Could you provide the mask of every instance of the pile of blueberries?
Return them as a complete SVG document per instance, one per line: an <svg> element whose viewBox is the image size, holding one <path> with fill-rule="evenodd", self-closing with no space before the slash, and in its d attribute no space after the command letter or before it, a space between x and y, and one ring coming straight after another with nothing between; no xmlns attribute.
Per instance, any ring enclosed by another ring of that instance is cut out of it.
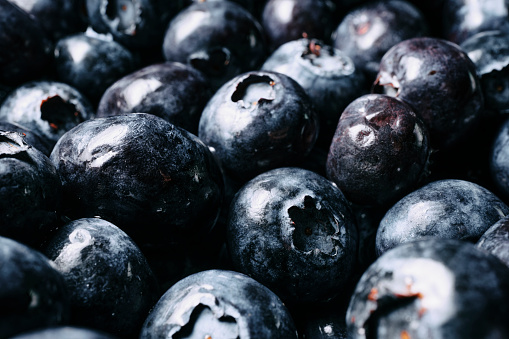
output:
<svg viewBox="0 0 509 339"><path fill-rule="evenodd" d="M481 339L509 338L509 5L506 0L477 1L461 0L65 0L0 0L0 339L227 338L365 338L444 338Z"/></svg>

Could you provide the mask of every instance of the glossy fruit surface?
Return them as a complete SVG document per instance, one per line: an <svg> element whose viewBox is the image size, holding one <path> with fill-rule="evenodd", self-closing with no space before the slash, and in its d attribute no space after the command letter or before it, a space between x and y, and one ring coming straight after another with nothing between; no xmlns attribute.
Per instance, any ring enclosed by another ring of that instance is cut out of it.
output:
<svg viewBox="0 0 509 339"><path fill-rule="evenodd" d="M158 299L159 293L156 280L143 254L130 237L117 227L109 222L96 218L83 218L69 222L55 232L42 251L54 264L55 268L62 274L70 294L71 304L71 324L97 329L122 337L135 337L150 309Z"/></svg>
<svg viewBox="0 0 509 339"><path fill-rule="evenodd" d="M427 129L424 124L414 112L411 107L398 99L386 95L376 94L367 94L356 99L345 109L340 118L328 153L326 168L328 178L335 182L350 201L362 205L379 205L383 206L392 203L413 189L425 175L430 151Z"/></svg>
<svg viewBox="0 0 509 339"><path fill-rule="evenodd" d="M482 91L475 66L466 53L455 44L441 39L429 37L419 37L402 41L391 48L383 57L381 61L375 89L389 95L395 96L410 105L425 123L429 130L431 143L434 148L447 149L468 136L478 123L484 107Z"/></svg>
<svg viewBox="0 0 509 339"><path fill-rule="evenodd" d="M444 239L424 239L399 246L387 252L366 270L358 284L350 302L346 318L349 338L473 338L471 339L506 337L509 332L509 327L507 323L509 290L509 269L495 257L478 249L472 244L458 240Z"/></svg>
<svg viewBox="0 0 509 339"><path fill-rule="evenodd" d="M463 180L445 179L438 181L432 182L407 195L390 208L381 221L376 235L376 250L379 255L394 247L406 242L429 236L438 238L453 239L475 242L480 238L489 227L509 214L509 207L490 191L476 184Z"/></svg>
<svg viewBox="0 0 509 339"><path fill-rule="evenodd" d="M195 136L154 115L139 113L87 120L71 130L62 137L54 148L50 158L55 165L62 180L63 188L64 211L71 219L99 216L113 223L124 231L140 246L148 244L169 246L172 242L191 241L207 234L216 221L223 194L223 182L220 170L208 148Z"/></svg>
<svg viewBox="0 0 509 339"><path fill-rule="evenodd" d="M250 277L237 272L224 270L206 270L189 276L181 280L171 287L160 299L147 318L140 335L140 339L159 338L221 338L282 338L297 338L297 332L292 318L288 310L278 297L270 290Z"/></svg>
<svg viewBox="0 0 509 339"><path fill-rule="evenodd" d="M264 284L280 296L286 303L299 304L328 300L340 293L350 277L356 261L357 233L354 217L347 201L341 192L333 183L313 172L297 168L286 167L268 171L252 179L241 188L235 196L230 206L227 228L228 249L235 268Z"/></svg>
<svg viewBox="0 0 509 339"><path fill-rule="evenodd" d="M197 135L199 120L203 109L213 93L211 86L202 73L188 65L175 62L166 62L147 66L132 73L118 80L107 89L100 100L97 111L97 117L104 117L126 113L139 112L149 113L160 117L192 133Z"/></svg>
<svg viewBox="0 0 509 339"><path fill-rule="evenodd" d="M0 303L3 309L0 313L0 338L6 338L30 330L45 327L61 325L68 321L70 308L70 302L62 274L53 268L49 260L39 252L9 238L0 237Z"/></svg>
<svg viewBox="0 0 509 339"><path fill-rule="evenodd" d="M318 134L319 122L318 117L308 96L299 84L289 77L278 73L266 71L253 71L237 76L221 87L213 96L205 108L200 119L198 136L209 146L213 147L226 173L240 181L246 181L269 169L301 163L314 145Z"/></svg>

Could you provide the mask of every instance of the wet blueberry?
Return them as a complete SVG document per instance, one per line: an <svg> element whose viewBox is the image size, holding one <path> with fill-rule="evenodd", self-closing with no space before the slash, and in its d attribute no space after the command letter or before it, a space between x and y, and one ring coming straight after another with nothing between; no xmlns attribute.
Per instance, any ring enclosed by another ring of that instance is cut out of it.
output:
<svg viewBox="0 0 509 339"><path fill-rule="evenodd" d="M314 172L297 168L279 168L264 173L251 180L242 187L235 196L230 206L227 228L228 249L235 268L257 280L268 287L281 297L288 304L302 304L329 300L342 292L352 273L356 262L357 234L354 217L347 201L339 189L330 181Z"/></svg>
<svg viewBox="0 0 509 339"><path fill-rule="evenodd" d="M490 191L474 183L462 180L448 179L429 183L407 195L390 208L380 222L376 238L376 250L379 255L394 247L406 242L425 237L431 237L462 240L472 242L476 242L489 227L509 214L509 207Z"/></svg>
<svg viewBox="0 0 509 339"><path fill-rule="evenodd" d="M209 146L213 148L226 173L240 181L246 181L269 169L302 163L305 157L314 146L318 133L319 124L318 117L309 97L298 83L286 75L267 71L253 71L237 76L221 87L209 101L202 114L199 125L199 137Z"/></svg>
<svg viewBox="0 0 509 339"><path fill-rule="evenodd" d="M237 338L241 339L254 338L264 339L279 338L284 339L297 338L297 332L292 318L288 310L278 297L272 291L253 279L243 274L237 272L224 270L207 270L189 276L181 280L171 287L160 299L147 318L140 335L140 339L159 338Z"/></svg>
<svg viewBox="0 0 509 339"><path fill-rule="evenodd" d="M509 269L495 257L478 249L472 244L457 240L432 238L411 242L392 249L379 258L366 270L358 284L350 302L346 318L349 338L423 338L463 338L467 339L492 338L503 338L509 336L509 327L506 319L509 314Z"/></svg>
<svg viewBox="0 0 509 339"><path fill-rule="evenodd" d="M393 203L416 187L420 180L425 177L430 150L427 128L414 112L411 107L398 99L386 95L376 94L368 94L354 100L345 110L340 117L335 134L330 147L326 166L328 178L335 182L349 200L360 205L385 205Z"/></svg>
<svg viewBox="0 0 509 339"><path fill-rule="evenodd" d="M56 231L49 240L42 251L53 263L55 268L62 274L70 294L71 304L71 316L70 323L79 326L97 329L122 337L136 337L150 309L158 299L159 295L156 279L141 251L128 235L111 223L97 218L82 218L68 223Z"/></svg>

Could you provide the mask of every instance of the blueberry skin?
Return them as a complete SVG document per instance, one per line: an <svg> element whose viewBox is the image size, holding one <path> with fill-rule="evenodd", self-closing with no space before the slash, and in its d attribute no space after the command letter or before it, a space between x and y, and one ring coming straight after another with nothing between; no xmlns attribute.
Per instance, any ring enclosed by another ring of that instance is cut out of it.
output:
<svg viewBox="0 0 509 339"><path fill-rule="evenodd" d="M198 136L209 146L213 148L226 173L239 181L244 182L263 172L274 168L294 165L302 162L316 142L319 126L318 116L307 94L296 81L282 74L266 71L255 71L242 74L232 79L216 92L205 107L200 118Z"/></svg>
<svg viewBox="0 0 509 339"><path fill-rule="evenodd" d="M131 49L136 49L140 50L159 46L161 45L165 28L172 17L174 17L184 6L183 1L179 0L172 1L160 0L113 1L111 0L86 0L86 5L90 26L96 31L100 33L107 33L111 34L114 40Z"/></svg>
<svg viewBox="0 0 509 339"><path fill-rule="evenodd" d="M175 62L166 62L147 66L132 73L118 80L107 89L102 96L97 109L97 117L103 117L135 112L142 112L156 115L194 134L198 134L198 125L201 114L206 104L213 94L211 85L201 72L187 65Z"/></svg>
<svg viewBox="0 0 509 339"><path fill-rule="evenodd" d="M389 209L381 221L376 236L376 251L379 256L386 251L403 243L425 237L431 237L462 240L472 242L476 242L489 227L509 213L509 207L490 191L474 183L462 180L450 179L446 179L432 182L420 188L405 196Z"/></svg>
<svg viewBox="0 0 509 339"><path fill-rule="evenodd" d="M509 267L509 216L506 216L495 223L483 234L477 242L476 245L479 248L487 251L497 257Z"/></svg>
<svg viewBox="0 0 509 339"><path fill-rule="evenodd" d="M318 142L328 148L337 125L339 117L348 104L361 95L365 93L365 80L364 75L354 64L352 60L345 53L326 44L319 40L303 38L285 43L276 49L266 60L260 69L281 73L293 78L306 92L312 101L320 117L320 132Z"/></svg>
<svg viewBox="0 0 509 339"><path fill-rule="evenodd" d="M59 225L59 221L61 205L61 182L54 166L46 155L26 143L21 134L14 132L0 131L0 216L0 235L14 239L30 246L37 247L45 240L49 233Z"/></svg>
<svg viewBox="0 0 509 339"><path fill-rule="evenodd" d="M227 225L227 244L234 267L270 288L288 304L299 304L326 301L342 292L351 275L356 261L357 241L357 231L354 218L349 204L339 189L330 181L314 172L297 168L279 168L264 173L247 182L236 194L230 206Z"/></svg>
<svg viewBox="0 0 509 339"><path fill-rule="evenodd" d="M103 39L96 37L89 36L84 33L80 33L72 35L59 39L55 47L55 58L54 65L58 79L72 86L78 90L94 103L97 103L107 88L120 78L134 71L137 67L137 61L133 53L120 44L112 40Z"/></svg>
<svg viewBox="0 0 509 339"><path fill-rule="evenodd" d="M427 125L430 135L432 146L436 149L447 149L468 137L479 121L484 108L484 102L480 83L475 66L466 53L457 45L442 39L430 37L418 37L405 40L397 44L387 51L380 63L380 67L376 82L373 90L394 96L408 103Z"/></svg>
<svg viewBox="0 0 509 339"><path fill-rule="evenodd" d="M37 133L17 124L3 121L0 121L0 131L6 131L15 132L21 134L25 142L30 145L42 152L45 155L49 157L52 149L52 143L48 140Z"/></svg>
<svg viewBox="0 0 509 339"><path fill-rule="evenodd" d="M216 221L224 191L222 175L218 165L208 148L195 136L154 115L139 113L87 120L66 133L55 146L50 157L55 165L63 183L64 211L71 219L99 216L121 228L141 247L149 244L169 247L172 242L188 243L207 234Z"/></svg>
<svg viewBox="0 0 509 339"><path fill-rule="evenodd" d="M505 0L484 0L472 2L465 0L445 0L442 13L443 23L442 35L448 40L460 44L470 37L482 31L497 30L503 30L509 32L509 3Z"/></svg>
<svg viewBox="0 0 509 339"><path fill-rule="evenodd" d="M396 0L378 1L363 4L348 12L332 34L332 45L343 52L354 61L356 67L364 71L368 79L373 82L378 71L380 62L383 56L391 47L404 40L415 37L428 35L429 29L423 15L417 7L407 1Z"/></svg>
<svg viewBox="0 0 509 339"><path fill-rule="evenodd" d="M52 146L56 143L63 134L81 122L94 117L95 113L91 104L80 92L73 87L61 82L53 81L32 81L24 84L13 90L0 107L0 120L20 125L39 134L50 141Z"/></svg>
<svg viewBox="0 0 509 339"><path fill-rule="evenodd" d="M181 280L171 287L159 300L147 318L140 334L140 339L165 338L179 338L183 337L202 338L228 337L241 339L246 338L298 338L293 320L288 310L276 294L250 277L237 272L226 270L205 270L191 275Z"/></svg>
<svg viewBox="0 0 509 339"><path fill-rule="evenodd" d="M0 337L5 338L34 329L64 324L68 321L70 306L68 293L62 275L52 267L49 260L39 252L12 239L0 236L0 303L2 307L0 314Z"/></svg>
<svg viewBox="0 0 509 339"><path fill-rule="evenodd" d="M194 3L179 13L176 17L172 19L165 33L163 45L163 53L166 61L174 61L190 65L204 73L208 78L215 90L232 78L242 73L260 68L267 55L262 28L258 22L246 9L231 1L203 1Z"/></svg>
<svg viewBox="0 0 509 339"><path fill-rule="evenodd" d="M475 65L479 76L485 101L485 107L490 115L495 116L504 115L509 113L509 75L509 34L501 31L484 31L474 35L462 42L460 46L468 55Z"/></svg>
<svg viewBox="0 0 509 339"><path fill-rule="evenodd" d="M52 43L39 24L25 12L7 0L0 0L0 32L2 32L0 39L0 83L7 85L17 86L24 82L34 79L43 74L49 67L52 60Z"/></svg>
<svg viewBox="0 0 509 339"><path fill-rule="evenodd" d="M327 177L336 183L350 201L362 205L387 205L393 203L415 188L421 179L425 177L430 151L428 133L425 125L408 105L398 99L380 94L368 94L355 99L344 111L339 120L329 151L326 165Z"/></svg>
<svg viewBox="0 0 509 339"><path fill-rule="evenodd" d="M278 47L286 42L302 38L315 38L323 41L328 44L330 39L329 38L336 24L334 17L336 6L335 2L324 0L267 0L262 15L261 23L264 29L270 51L274 50Z"/></svg>
<svg viewBox="0 0 509 339"><path fill-rule="evenodd" d="M141 251L128 235L110 222L96 218L82 218L68 223L56 231L41 251L53 262L54 266L63 276L70 294L71 304L71 324L97 329L122 337L134 337L139 331L151 307L156 303L159 296L157 281Z"/></svg>
<svg viewBox="0 0 509 339"><path fill-rule="evenodd" d="M77 339L115 339L115 337L109 334L93 329L84 328L80 327L68 326L54 326L56 327L51 327L22 333L9 339L70 339L68 338Z"/></svg>
<svg viewBox="0 0 509 339"><path fill-rule="evenodd" d="M500 193L507 199L509 196L509 159L508 155L509 149L509 120L506 119L502 121L500 128L496 132L494 136L494 140L491 147L489 162L489 168L492 180Z"/></svg>
<svg viewBox="0 0 509 339"><path fill-rule="evenodd" d="M509 327L507 323L509 294L509 269L495 257L477 248L472 244L458 240L433 238L420 240L401 245L387 252L366 270L359 282L353 295L346 316L349 338L454 338L476 339L487 338L506 338L509 334Z"/></svg>

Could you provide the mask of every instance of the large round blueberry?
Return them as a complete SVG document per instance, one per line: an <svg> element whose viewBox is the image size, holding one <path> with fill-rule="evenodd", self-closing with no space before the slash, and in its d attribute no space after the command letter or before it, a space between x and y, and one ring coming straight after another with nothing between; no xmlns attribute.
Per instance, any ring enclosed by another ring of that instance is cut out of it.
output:
<svg viewBox="0 0 509 339"><path fill-rule="evenodd" d="M62 275L51 265L49 260L39 252L9 238L0 237L0 338L8 338L19 333L40 328L65 324L68 320L70 308L69 295Z"/></svg>
<svg viewBox="0 0 509 339"><path fill-rule="evenodd" d="M237 272L224 270L206 270L189 276L181 280L171 287L160 299L147 318L140 334L140 339L165 338L232 338L245 339L249 338L268 339L277 338L286 339L297 338L297 332L292 318L288 310L279 298L272 291L253 279L243 274Z"/></svg>
<svg viewBox="0 0 509 339"><path fill-rule="evenodd" d="M24 332L9 339L115 339L114 336L98 330L80 327L68 326L55 326L46 328L38 329L31 331Z"/></svg>
<svg viewBox="0 0 509 339"><path fill-rule="evenodd" d="M390 208L380 222L376 238L376 250L379 255L394 247L406 242L428 236L439 238L454 239L476 242L490 226L502 218L509 214L509 207L491 192L477 184L462 180L446 179L430 183L407 195Z"/></svg>
<svg viewBox="0 0 509 339"><path fill-rule="evenodd" d="M293 78L306 92L312 101L320 117L320 126L319 143L328 148L336 127L339 117L348 104L356 98L365 93L365 79L363 74L354 64L350 58L343 52L315 39L307 39L303 38L285 43L273 52L267 59L261 69L281 73Z"/></svg>
<svg viewBox="0 0 509 339"><path fill-rule="evenodd" d="M62 179L65 212L72 218L99 216L111 222L129 234L138 245L147 244L168 245L175 241L191 241L206 235L214 224L218 215L224 189L222 175L218 165L208 148L195 136L154 115L139 113L87 120L66 133L56 145L50 157Z"/></svg>
<svg viewBox="0 0 509 339"><path fill-rule="evenodd" d="M62 273L71 296L71 324L98 329L123 337L131 337L140 330L141 326L149 311L159 296L157 282L144 256L128 235L111 223L97 218L82 218L68 223L56 231L43 249L43 253L53 262L56 269Z"/></svg>
<svg viewBox="0 0 509 339"><path fill-rule="evenodd" d="M170 23L165 33L163 45L163 53L166 61L175 61L190 65L204 73L209 78L214 89L218 88L223 84L238 74L257 69L266 57L265 42L261 27L254 17L245 9L236 3L229 1L199 1L192 4L178 14Z"/></svg>
<svg viewBox="0 0 509 339"><path fill-rule="evenodd" d="M150 65L136 71L118 80L105 91L99 103L97 111L97 117L103 117L135 112L142 112L156 115L192 133L197 135L199 120L203 109L212 95L212 87L202 73L188 65L175 62L167 62Z"/></svg>
<svg viewBox="0 0 509 339"><path fill-rule="evenodd" d="M433 238L420 240L402 245L387 252L368 268L361 278L351 299L346 318L349 338L355 339L378 338L409 338L416 339L439 338L461 338L465 339L496 338L506 338L509 334L509 326L507 320L509 313L509 269L495 257L478 249L472 244L458 240Z"/></svg>
<svg viewBox="0 0 509 339"><path fill-rule="evenodd" d="M477 125L484 109L484 102L481 87L475 66L466 53L453 43L441 39L429 37L419 37L405 40L397 44L385 53L380 63L380 68L374 90L381 90L386 94L397 97L411 105L415 111L426 124L430 133L431 143L435 148L446 149L465 139Z"/></svg>
<svg viewBox="0 0 509 339"><path fill-rule="evenodd" d="M502 261L509 267L509 216L506 216L498 221L489 228L480 238L477 242L476 246L489 252L497 257Z"/></svg>
<svg viewBox="0 0 509 339"><path fill-rule="evenodd" d="M357 241L357 231L354 217L347 201L339 189L330 181L314 172L297 168L279 168L264 173L251 180L239 190L231 203L227 227L227 242L232 261L236 269L254 278L270 288L287 303L298 304L327 300L342 292L351 275L356 261Z"/></svg>
<svg viewBox="0 0 509 339"><path fill-rule="evenodd" d="M80 92L73 87L61 82L49 81L34 81L22 85L13 90L0 107L0 119L12 123L16 123L37 133L51 141L53 146L64 133L81 122L88 119L92 118L95 114L91 104Z"/></svg>
<svg viewBox="0 0 509 339"><path fill-rule="evenodd" d="M49 232L58 227L61 205L61 183L54 165L50 161L47 156L26 143L21 135L16 132L0 131L0 235L12 238L25 244L36 247L40 245L47 237Z"/></svg>
<svg viewBox="0 0 509 339"><path fill-rule="evenodd" d="M423 122L419 119L410 106L395 98L379 94L369 94L358 98L348 105L340 117L334 137L330 146L326 167L328 177L337 184L349 200L361 205L384 205L392 203L414 188L426 172L430 150L427 129Z"/></svg>
<svg viewBox="0 0 509 339"><path fill-rule="evenodd" d="M253 71L237 76L221 87L210 100L202 113L199 125L199 137L208 145L214 148L215 152L227 174L239 179L245 181L269 169L301 163L314 145L317 137L319 124L318 117L308 96L297 82L286 75L267 71Z"/></svg>

